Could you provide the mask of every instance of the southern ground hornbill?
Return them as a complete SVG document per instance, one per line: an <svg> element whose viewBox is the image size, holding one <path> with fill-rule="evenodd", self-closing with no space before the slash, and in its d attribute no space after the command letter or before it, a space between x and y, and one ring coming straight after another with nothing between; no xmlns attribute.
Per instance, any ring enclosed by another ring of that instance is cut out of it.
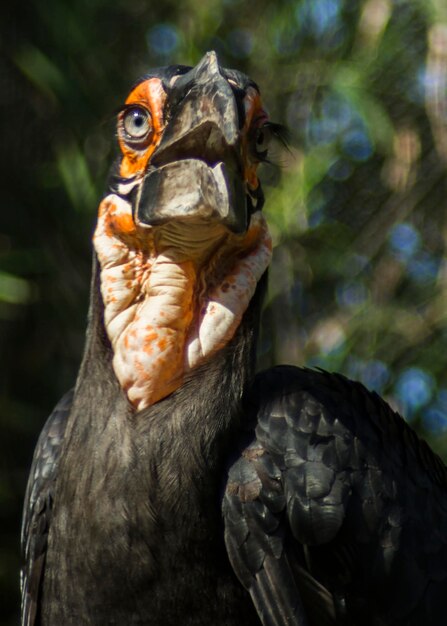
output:
<svg viewBox="0 0 447 626"><path fill-rule="evenodd" d="M214 53L208 53L196 67L174 66L151 71L132 90L118 116L119 157L111 173L107 192L101 203L95 235L91 302L85 351L75 389L64 396L46 423L36 448L26 498L23 528L23 625L197 625L440 625L446 623L447 577L447 474L443 463L378 396L342 376L283 366L255 375L255 346L265 274L272 253L269 234L261 212L262 195L255 169L267 156L268 138L277 130L264 111L256 84L241 73L220 67Z"/></svg>

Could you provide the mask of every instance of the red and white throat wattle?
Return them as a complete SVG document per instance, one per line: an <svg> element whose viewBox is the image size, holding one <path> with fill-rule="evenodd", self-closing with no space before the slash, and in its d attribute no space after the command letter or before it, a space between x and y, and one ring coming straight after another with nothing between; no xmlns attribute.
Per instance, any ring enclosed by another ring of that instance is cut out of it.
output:
<svg viewBox="0 0 447 626"><path fill-rule="evenodd" d="M253 213L247 232L240 235L233 234L224 225L203 220L172 221L163 226L152 227L135 224L130 203L118 195L110 194L101 202L94 243L100 266L101 292L104 304L104 324L113 348L113 367L118 380L136 410L144 409L170 394L182 384L185 374L202 363L231 341L254 293L259 280L270 263L272 246L267 226L260 211Z"/></svg>

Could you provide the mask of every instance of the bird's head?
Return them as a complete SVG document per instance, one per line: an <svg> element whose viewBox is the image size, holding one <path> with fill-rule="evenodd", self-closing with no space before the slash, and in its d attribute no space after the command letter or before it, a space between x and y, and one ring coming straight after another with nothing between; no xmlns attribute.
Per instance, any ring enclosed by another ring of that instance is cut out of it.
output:
<svg viewBox="0 0 447 626"><path fill-rule="evenodd" d="M269 120L255 83L242 73L220 67L215 52L208 52L196 67L172 66L153 70L135 85L118 115L118 139L120 154L110 177L109 190L100 205L94 244L99 259L105 328L112 345L114 371L134 408L138 410L157 402L182 384L185 374L207 360L232 339L260 279L269 264L271 253L270 237L261 212L263 197L257 173L258 164L266 159L269 141L276 128Z"/></svg>

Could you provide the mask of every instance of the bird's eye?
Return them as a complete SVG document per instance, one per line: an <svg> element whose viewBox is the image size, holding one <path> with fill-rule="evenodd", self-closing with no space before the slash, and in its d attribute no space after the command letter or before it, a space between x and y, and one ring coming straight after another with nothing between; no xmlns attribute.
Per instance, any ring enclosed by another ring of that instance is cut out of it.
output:
<svg viewBox="0 0 447 626"><path fill-rule="evenodd" d="M265 124L256 130L254 137L253 147L254 151L256 157L262 160L266 159L268 150L272 137L272 132L268 124Z"/></svg>
<svg viewBox="0 0 447 626"><path fill-rule="evenodd" d="M127 141L140 143L148 137L152 129L150 113L144 108L137 105L126 110L122 119L122 127L125 132L125 137Z"/></svg>

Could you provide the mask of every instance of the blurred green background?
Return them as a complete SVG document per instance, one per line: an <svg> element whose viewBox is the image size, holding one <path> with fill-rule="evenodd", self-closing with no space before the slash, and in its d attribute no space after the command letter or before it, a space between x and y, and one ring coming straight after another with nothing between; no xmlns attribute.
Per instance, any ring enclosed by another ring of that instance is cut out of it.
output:
<svg viewBox="0 0 447 626"><path fill-rule="evenodd" d="M30 0L26 3L6 3L1 21L0 100L1 111L0 338L2 352L0 380L0 500L1 534L0 559L1 625L18 623L18 534L22 499L33 448L44 420L61 394L73 384L82 352L88 297L92 231L107 172L115 152L114 114L135 79L153 66L175 63L195 64L206 50L215 49L223 65L244 70L259 83L272 119L290 127L291 153L279 148L272 150L272 165L263 169L267 213L274 236L275 253L260 345L260 367L282 362L313 365L345 373L381 393L423 434L440 454L447 458L447 267L444 254L447 238L446 208L447 122L447 5L444 0L251 0L170 1Z"/></svg>

